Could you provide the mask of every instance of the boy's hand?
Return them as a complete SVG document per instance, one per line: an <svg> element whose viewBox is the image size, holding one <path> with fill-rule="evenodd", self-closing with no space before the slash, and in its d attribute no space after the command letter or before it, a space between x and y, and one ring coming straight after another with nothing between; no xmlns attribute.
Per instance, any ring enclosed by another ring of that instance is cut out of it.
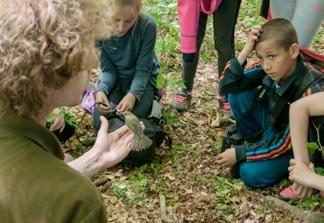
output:
<svg viewBox="0 0 324 223"><path fill-rule="evenodd" d="M132 111L132 110L134 106L136 101L136 97L131 93L128 93L128 94L124 96L124 97L119 103L116 108L116 110L117 112Z"/></svg>
<svg viewBox="0 0 324 223"><path fill-rule="evenodd" d="M236 160L236 156L235 149L233 148L228 148L230 149L226 149L223 153L219 154L216 158L218 164L219 164L223 167L231 167L235 165L237 161Z"/></svg>
<svg viewBox="0 0 324 223"><path fill-rule="evenodd" d="M253 49L254 51L255 45L255 44L258 40L261 33L261 26L259 25L257 25L253 27L250 34L249 35L247 40L246 43L245 47L244 47L247 52L252 53Z"/></svg>
<svg viewBox="0 0 324 223"><path fill-rule="evenodd" d="M238 57L238 60L241 65L245 62L247 58L253 51L255 47L256 42L257 42L262 31L260 25L257 25L253 27L250 34L249 35L247 40L245 46L241 52Z"/></svg>
<svg viewBox="0 0 324 223"><path fill-rule="evenodd" d="M98 109L103 112L110 112L112 109L112 107L111 107L107 97L104 92L99 91L98 93L97 91L96 97L96 101Z"/></svg>

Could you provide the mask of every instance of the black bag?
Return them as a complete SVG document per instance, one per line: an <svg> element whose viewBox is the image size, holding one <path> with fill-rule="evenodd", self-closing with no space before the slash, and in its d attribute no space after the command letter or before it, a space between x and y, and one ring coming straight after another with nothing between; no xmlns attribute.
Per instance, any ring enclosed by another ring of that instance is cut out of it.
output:
<svg viewBox="0 0 324 223"><path fill-rule="evenodd" d="M148 148L141 151L131 151L127 157L120 163L128 164L136 166L140 166L146 163L151 162L154 157L156 149L165 141L168 146L171 146L171 140L168 134L163 129L164 122L163 118L157 119L159 118L150 118L146 119L140 119L143 123L145 127L144 134L152 140L152 145ZM108 132L112 132L123 126L125 122L124 117L118 115L113 114L106 116L109 122L109 127Z"/></svg>

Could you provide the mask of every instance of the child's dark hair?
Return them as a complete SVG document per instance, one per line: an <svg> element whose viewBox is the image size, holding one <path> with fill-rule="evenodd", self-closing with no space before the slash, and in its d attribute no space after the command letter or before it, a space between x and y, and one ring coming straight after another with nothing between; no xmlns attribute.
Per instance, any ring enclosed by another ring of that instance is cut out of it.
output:
<svg viewBox="0 0 324 223"><path fill-rule="evenodd" d="M262 32L257 43L270 39L275 39L278 44L286 50L288 50L290 46L294 43L298 44L298 40L296 31L292 24L286 19L282 18L277 18L267 22L262 25Z"/></svg>

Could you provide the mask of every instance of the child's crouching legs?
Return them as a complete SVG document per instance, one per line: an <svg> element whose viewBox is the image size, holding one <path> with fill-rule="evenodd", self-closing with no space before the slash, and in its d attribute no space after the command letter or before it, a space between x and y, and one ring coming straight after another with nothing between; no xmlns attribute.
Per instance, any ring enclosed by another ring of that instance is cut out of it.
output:
<svg viewBox="0 0 324 223"><path fill-rule="evenodd" d="M244 137L248 137L254 134L260 130L266 127L267 117L268 113L268 109L265 104L261 104L256 111L251 111L251 106L257 93L258 89L254 89L249 91L233 94L228 94L228 102L230 103L234 117L237 123L237 128L239 133Z"/></svg>
<svg viewBox="0 0 324 223"><path fill-rule="evenodd" d="M281 156L274 159L256 161L254 162L245 162L240 165L240 177L245 184L252 187L259 188L270 186L278 182L284 178L288 176L288 172L289 162L293 157L291 150L285 154Z"/></svg>

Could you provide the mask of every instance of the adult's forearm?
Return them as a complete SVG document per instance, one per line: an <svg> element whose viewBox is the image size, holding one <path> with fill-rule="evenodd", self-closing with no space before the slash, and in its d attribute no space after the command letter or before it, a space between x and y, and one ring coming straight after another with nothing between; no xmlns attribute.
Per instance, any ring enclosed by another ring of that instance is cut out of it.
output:
<svg viewBox="0 0 324 223"><path fill-rule="evenodd" d="M93 176L94 175L101 170L99 163L99 159L97 153L93 150L94 149L90 150L78 158L74 160L67 163L69 166L81 173L89 177Z"/></svg>

